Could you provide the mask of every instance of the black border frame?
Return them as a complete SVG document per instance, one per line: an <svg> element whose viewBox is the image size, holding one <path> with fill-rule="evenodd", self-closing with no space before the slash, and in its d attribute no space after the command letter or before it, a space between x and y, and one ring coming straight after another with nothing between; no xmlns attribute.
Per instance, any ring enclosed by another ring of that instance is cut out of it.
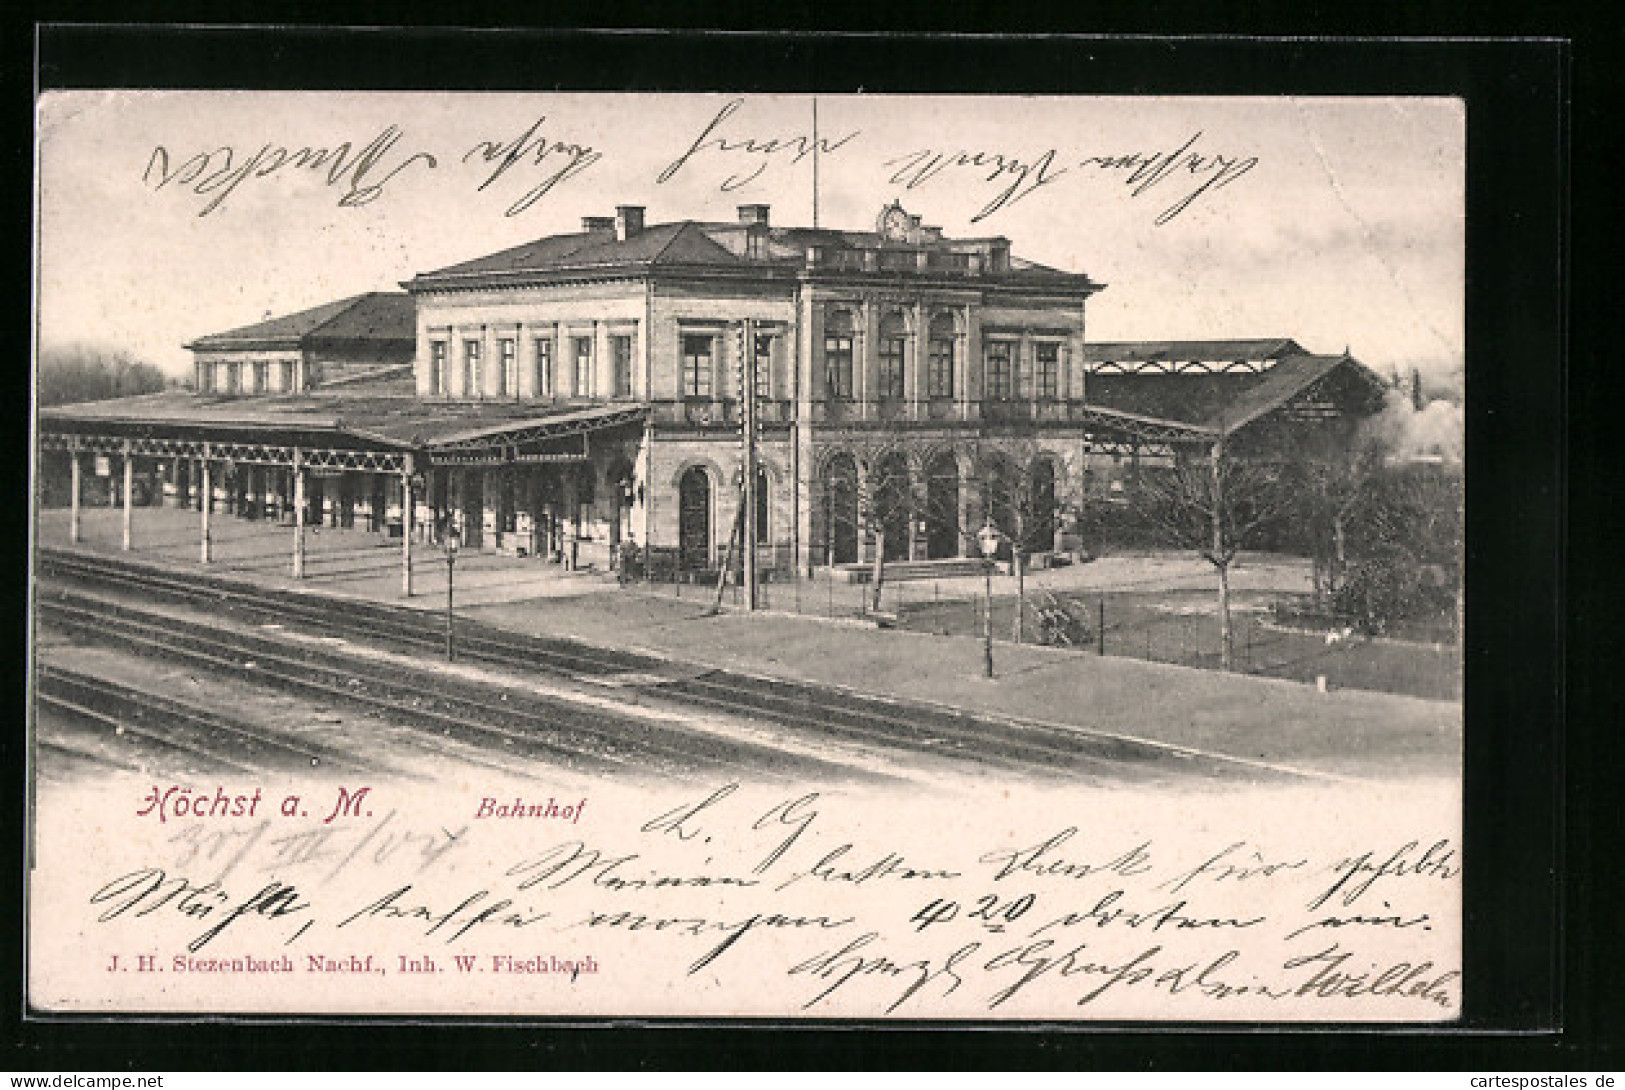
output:
<svg viewBox="0 0 1625 1090"><path fill-rule="evenodd" d="M1491 1041L1559 1042L1553 1030L1596 1012L1563 1007L1561 908L1564 760L1565 402L1570 49L1561 41L1002 37L549 31L123 25L46 25L37 28L38 87L197 87L346 89L827 91L1074 94L1457 95L1468 104L1468 581L1465 932L1466 1004L1459 1028L1354 1030L1091 1026L975 1032L946 1023L809 1023L769 1033L746 1021L675 1031L662 1023L597 1023L598 1028L552 1028L529 1022L497 1029L449 1019L430 1026L344 1022L200 1024L196 1019L107 1023L88 1018L19 1021L14 1041L54 1066L413 1068L514 1066L809 1067L1144 1067L1152 1055L1161 1067L1297 1067L1335 1058L1463 1067L1489 1055ZM20 778L20 730L0 740L0 760ZM1576 985L1605 970L1588 959L1569 964ZM553 44L545 86L537 86L537 48ZM10 141L8 157L22 178L28 144ZM8 943L1 964L18 981L19 947Z"/></svg>

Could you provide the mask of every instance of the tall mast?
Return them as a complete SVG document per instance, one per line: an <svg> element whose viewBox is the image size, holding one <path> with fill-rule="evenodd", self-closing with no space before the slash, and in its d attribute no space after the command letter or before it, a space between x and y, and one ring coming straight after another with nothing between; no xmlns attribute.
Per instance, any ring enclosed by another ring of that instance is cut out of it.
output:
<svg viewBox="0 0 1625 1090"><path fill-rule="evenodd" d="M818 120L817 99L815 95L812 102L812 225L815 230L819 227L819 166L820 152L818 130Z"/></svg>

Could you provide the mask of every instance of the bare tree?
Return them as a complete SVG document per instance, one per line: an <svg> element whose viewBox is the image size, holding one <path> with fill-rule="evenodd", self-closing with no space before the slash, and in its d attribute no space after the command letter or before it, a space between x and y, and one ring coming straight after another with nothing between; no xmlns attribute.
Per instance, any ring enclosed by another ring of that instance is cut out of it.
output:
<svg viewBox="0 0 1625 1090"><path fill-rule="evenodd" d="M1385 454L1382 445L1373 438L1324 457L1299 458L1285 471L1285 480L1296 521L1304 534L1312 565L1312 582L1316 601L1322 603L1341 588L1349 563L1349 533L1351 522L1370 509L1377 498L1379 479L1384 467Z"/></svg>
<svg viewBox="0 0 1625 1090"><path fill-rule="evenodd" d="M866 460L869 472L861 479L857 500L861 532L872 538L874 553L871 574L871 610L880 612L885 578L888 544L895 548L901 545L906 555L908 538L913 534L917 503L907 464L897 452L871 451Z"/></svg>
<svg viewBox="0 0 1625 1090"><path fill-rule="evenodd" d="M159 392L166 388L166 377L157 367L136 359L127 351L86 344L46 347L40 351L37 390L38 403L43 406L99 400Z"/></svg>
<svg viewBox="0 0 1625 1090"><path fill-rule="evenodd" d="M1171 546L1194 551L1211 565L1217 575L1222 669L1233 669L1233 630L1230 607L1230 573L1239 552L1254 545L1263 532L1278 516L1290 498L1280 468L1272 462L1239 460L1231 455L1222 439L1209 446L1203 457L1189 447L1176 450L1171 466L1143 471L1134 497L1141 515Z"/></svg>

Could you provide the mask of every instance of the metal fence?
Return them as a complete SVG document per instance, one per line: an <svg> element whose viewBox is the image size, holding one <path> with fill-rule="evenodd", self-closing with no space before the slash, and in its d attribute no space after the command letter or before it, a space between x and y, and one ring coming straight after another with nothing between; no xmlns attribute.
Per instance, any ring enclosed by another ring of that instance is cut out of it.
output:
<svg viewBox="0 0 1625 1090"><path fill-rule="evenodd" d="M1198 581L1187 587L1074 592L1033 586L1019 601L1008 574L994 578L991 611L993 638L1000 643L1042 644L1085 654L1125 657L1203 669L1220 669L1222 662L1220 628L1213 589ZM1348 630L1312 631L1276 622L1269 595L1239 594L1232 610L1232 671L1239 673L1342 688L1378 690L1437 699L1460 699L1461 660L1455 643L1370 639ZM764 582L759 589L760 609L798 615L872 623L876 626L953 636L983 636L988 617L986 582L976 577L885 582L877 606L871 584L848 582L821 571L814 578ZM645 594L702 604L717 602L718 573L708 571L674 581L636 584ZM744 590L732 576L721 583L721 606L736 609L745 607Z"/></svg>

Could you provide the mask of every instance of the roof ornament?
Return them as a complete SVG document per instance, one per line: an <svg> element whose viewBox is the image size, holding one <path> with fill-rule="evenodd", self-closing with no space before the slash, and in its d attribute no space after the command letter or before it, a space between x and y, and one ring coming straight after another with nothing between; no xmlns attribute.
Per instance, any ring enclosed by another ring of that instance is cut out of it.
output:
<svg viewBox="0 0 1625 1090"><path fill-rule="evenodd" d="M885 242L905 242L910 241L911 218L898 199L894 199L890 204L883 207L877 219L876 232Z"/></svg>

